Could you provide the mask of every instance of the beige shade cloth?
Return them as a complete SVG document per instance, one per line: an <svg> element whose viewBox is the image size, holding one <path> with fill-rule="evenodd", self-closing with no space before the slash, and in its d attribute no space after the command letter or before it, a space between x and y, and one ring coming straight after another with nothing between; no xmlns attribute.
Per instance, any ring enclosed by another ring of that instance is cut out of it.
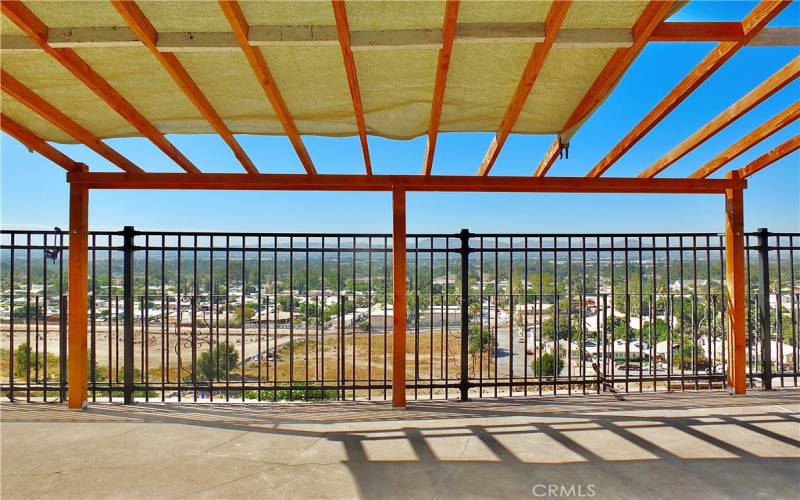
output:
<svg viewBox="0 0 800 500"><path fill-rule="evenodd" d="M397 48L354 52L368 134L405 140L425 134L429 123L438 54L437 48ZM447 82L440 128L442 132L496 132L532 51L533 43L485 41L455 44ZM260 47L299 131L304 135L347 136L358 134L339 44L322 45L277 45ZM206 134L215 132L145 47L81 47L75 51L164 134ZM217 51L176 52L180 60L234 134L284 134L282 127L240 50ZM614 48L552 48L512 132L531 134L557 134L614 52ZM3 51L0 67L100 138L140 136L139 132L50 56L39 50ZM351 31L441 29L444 1L349 1L346 6ZM232 32L217 2L139 2L140 7L159 32ZM249 25L335 25L330 1L266 1L240 3ZM127 26L109 2L29 2L25 3L49 28ZM631 28L648 2L575 1L571 7L562 28ZM543 22L552 3L545 1L463 1L460 8L458 23L519 22ZM3 93L2 111L46 140L69 144L76 141ZM2 17L2 34L20 34L19 29L9 19Z"/></svg>

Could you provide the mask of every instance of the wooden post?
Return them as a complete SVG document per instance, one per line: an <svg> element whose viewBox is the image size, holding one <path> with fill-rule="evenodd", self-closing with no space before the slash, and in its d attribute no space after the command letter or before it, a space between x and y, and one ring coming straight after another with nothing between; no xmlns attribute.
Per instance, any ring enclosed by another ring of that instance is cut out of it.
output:
<svg viewBox="0 0 800 500"><path fill-rule="evenodd" d="M729 393L737 395L742 395L746 393L746 384L745 370L746 360L745 345L746 341L745 320L745 271L743 221L743 189L726 189L725 200L726 224L726 286L727 290L726 305L729 329L728 334L728 347L727 382ZM739 179L739 173L734 170L728 174L728 178Z"/></svg>
<svg viewBox="0 0 800 500"><path fill-rule="evenodd" d="M88 322L87 311L88 299L88 205L89 191L85 184L70 184L69 219L68 306L68 407L75 409L83 408L87 401L87 330ZM84 165L79 165L75 171L85 172L89 169Z"/></svg>
<svg viewBox="0 0 800 500"><path fill-rule="evenodd" d="M406 308L407 304L406 287L406 195L404 190L394 189L392 198L393 214L393 292L394 296L393 315L393 340L392 405L403 409L406 405L405 379L406 365Z"/></svg>

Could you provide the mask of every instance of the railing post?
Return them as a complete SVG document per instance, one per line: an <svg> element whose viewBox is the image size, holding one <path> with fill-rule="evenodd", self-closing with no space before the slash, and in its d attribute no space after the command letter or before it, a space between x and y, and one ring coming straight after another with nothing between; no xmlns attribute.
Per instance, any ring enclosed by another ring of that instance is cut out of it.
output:
<svg viewBox="0 0 800 500"><path fill-rule="evenodd" d="M769 248L768 243L769 233L767 228L758 228L758 261L759 283L759 323L761 335L762 349L762 385L764 389L772 389L771 351L770 311L769 292Z"/></svg>
<svg viewBox="0 0 800 500"><path fill-rule="evenodd" d="M60 299L59 308L59 386L60 398L62 402L66 400L67 396L67 316L68 312L67 303L67 295L61 295Z"/></svg>
<svg viewBox="0 0 800 500"><path fill-rule="evenodd" d="M196 402L197 390L197 368L198 370L197 356L197 286L195 286L193 292L191 303L192 310L191 311L192 330L191 337L191 361L192 365L191 374L192 385L195 389L194 394ZM141 326L142 330L142 357L147 356L147 343L149 339L146 322L147 320L145 312L148 308L146 299L140 313L142 318ZM150 366L143 358L142 366ZM242 322L245 323L244 312L242 314ZM246 285L243 282L243 294ZM147 381L147 375L145 372L144 376ZM195 271L195 285L197 283ZM148 400L146 395L146 401Z"/></svg>
<svg viewBox="0 0 800 500"><path fill-rule="evenodd" d="M468 283L469 261L469 256L470 252L469 243L470 234L468 229L462 229L459 235L461 242L460 252L461 260L461 336L460 359L460 381L459 385L461 401L469 401L468 392L469 388L468 373L468 346L469 324L469 287Z"/></svg>
<svg viewBox="0 0 800 500"><path fill-rule="evenodd" d="M346 394L345 390L346 382L346 324L347 309L346 305L347 297L346 295L339 295L339 304L338 333L339 341L338 362L339 366L338 371L340 375L339 380L338 380L340 400L346 400Z"/></svg>
<svg viewBox="0 0 800 500"><path fill-rule="evenodd" d="M133 274L134 240L135 231L133 226L124 226L123 231L123 301L124 315L123 319L124 327L124 385L123 389L124 397L124 404L132 404L134 400L134 329L133 306L134 299L133 294Z"/></svg>

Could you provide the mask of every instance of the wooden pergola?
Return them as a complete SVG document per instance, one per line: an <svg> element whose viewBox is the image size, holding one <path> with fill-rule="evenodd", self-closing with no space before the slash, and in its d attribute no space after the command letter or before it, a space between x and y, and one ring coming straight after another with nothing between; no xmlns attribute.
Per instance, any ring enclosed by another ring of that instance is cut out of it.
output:
<svg viewBox="0 0 800 500"><path fill-rule="evenodd" d="M2 50L20 54L36 64L45 54L115 113L114 118L131 130L124 132L96 131L92 119L71 117L70 109L60 109L3 63L2 91L19 106L2 113L2 130L66 170L70 191L68 318L68 407L81 409L87 402L87 318L88 204L91 189L296 190L309 191L391 191L393 204L393 283L406 283L406 193L417 191L481 192L640 193L718 194L725 198L727 311L729 328L727 384L733 394L745 394L745 317L743 199L748 177L800 148L800 136L796 136L742 168L718 178L709 177L744 152L798 118L800 102L795 103L751 132L686 178L656 177L676 162L800 76L799 56L633 178L602 177L620 158L744 46L798 45L800 29L765 27L791 2L762 0L741 22L666 22L681 2L656 0L643 5L628 28L597 26L570 27L571 1L549 3L543 22L459 22L468 2L429 2L441 8L441 28L393 26L382 30L354 29L353 5L337 0L326 4L335 24L251 25L243 5L231 0L218 3L230 31L164 31L145 13L144 2L111 0L124 26L50 26L35 13L36 4L2 0L2 13L20 32L3 35ZM449 109L458 114L457 103L447 107L448 81L457 46L484 46L499 43L528 44L529 55L483 160L473 176L434 175L434 161L438 133L470 124L443 125ZM365 173L356 175L319 174L301 136L314 132L299 124L272 71L264 47L327 47L338 46L350 99L354 129L329 135L359 135ZM647 43L716 41L718 44L615 146L583 177L547 176L579 126L606 99ZM436 60L427 120L427 144L420 175L373 175L367 135L392 135L375 131L381 115L371 107L359 78L358 54L407 50L435 50ZM112 51L119 47L146 50L168 75L211 130L222 138L243 168L243 173L203 173L165 137L170 125L158 126L136 107L130 90L124 95L84 57L85 51L98 47ZM271 118L291 143L306 174L261 173L237 140L229 117L219 110L220 96L205 93L180 55L207 51L221 57L243 56L271 108ZM511 133L536 129L526 105L548 76L548 61L561 51L605 50L606 60L591 76L562 121L549 126L557 137L530 176L490 176L500 151ZM103 138L130 135L147 138L185 172L181 173L148 173L103 142ZM394 286L393 405L405 407L406 286ZM119 168L121 172L96 172L66 156L48 142L80 142Z"/></svg>

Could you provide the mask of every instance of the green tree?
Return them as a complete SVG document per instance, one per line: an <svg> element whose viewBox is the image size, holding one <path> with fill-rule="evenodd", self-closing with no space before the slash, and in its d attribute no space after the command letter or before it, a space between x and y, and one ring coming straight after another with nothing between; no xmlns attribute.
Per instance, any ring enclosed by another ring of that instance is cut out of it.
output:
<svg viewBox="0 0 800 500"><path fill-rule="evenodd" d="M204 351L200 356L198 360L198 370L202 380L217 380L221 375L234 368L238 365L239 355L234 345L228 342L219 344L209 351Z"/></svg>
<svg viewBox="0 0 800 500"><path fill-rule="evenodd" d="M483 347L484 349L490 345L492 340L492 334L487 330L482 330L477 324L470 327L468 335L468 353L473 354L480 352Z"/></svg>
<svg viewBox="0 0 800 500"><path fill-rule="evenodd" d="M782 342L790 345L794 345L794 328L792 328L792 316L788 314L783 314L782 319L783 335Z"/></svg>
<svg viewBox="0 0 800 500"><path fill-rule="evenodd" d="M16 376L21 377L25 376L31 368L38 365L38 361L35 354L32 353L28 343L21 343L15 351L14 357L15 367L14 371Z"/></svg>
<svg viewBox="0 0 800 500"><path fill-rule="evenodd" d="M687 370L692 368L694 358L695 348L690 339L685 339L682 349L680 345L673 348L673 366ZM698 350L696 361L699 369L706 364L706 359L703 351ZM675 342L679 344L679 340Z"/></svg>
<svg viewBox="0 0 800 500"><path fill-rule="evenodd" d="M332 304L324 307L324 320L327 321L335 316L339 316L341 307L339 304ZM347 300L344 304L344 314L352 313L355 309L355 303L351 300Z"/></svg>
<svg viewBox="0 0 800 500"><path fill-rule="evenodd" d="M530 366L535 375L549 376L560 373L564 365L564 360L560 353L558 357L556 357L551 353L545 352L531 361Z"/></svg>
<svg viewBox="0 0 800 500"><path fill-rule="evenodd" d="M305 317L313 318L317 316L317 304L311 300L310 302L301 304L300 305L297 311Z"/></svg>
<svg viewBox="0 0 800 500"><path fill-rule="evenodd" d="M642 332L645 337L649 336L652 328L654 327L654 342L661 342L666 340L669 332L669 328L667 322L662 319L657 318L654 325L650 322L644 323Z"/></svg>
<svg viewBox="0 0 800 500"><path fill-rule="evenodd" d="M241 325L243 321L246 321L250 319L254 316L254 309L253 305L249 304L245 304L244 308L240 306L235 309L233 316L231 319L232 323L236 325ZM244 315L242 313L242 309L244 309Z"/></svg>
<svg viewBox="0 0 800 500"><path fill-rule="evenodd" d="M559 319L558 328L558 339L566 339L570 337L570 331L572 340L579 338L581 333L580 322L580 318L574 318L570 324L566 316L561 315ZM542 324L542 331L543 339L552 340L555 336L556 332L555 327L555 321L552 317L544 320Z"/></svg>
<svg viewBox="0 0 800 500"><path fill-rule="evenodd" d="M630 327L623 317L615 317L608 319L609 327L612 331L614 340L625 340L626 338L629 340L638 339L640 330Z"/></svg>
<svg viewBox="0 0 800 500"><path fill-rule="evenodd" d="M90 361L93 359L93 350L89 347L87 354L87 380L99 382L108 380L109 371L107 366L100 366L95 358L94 364ZM119 372L119 376L117 380L123 380L124 367Z"/></svg>

